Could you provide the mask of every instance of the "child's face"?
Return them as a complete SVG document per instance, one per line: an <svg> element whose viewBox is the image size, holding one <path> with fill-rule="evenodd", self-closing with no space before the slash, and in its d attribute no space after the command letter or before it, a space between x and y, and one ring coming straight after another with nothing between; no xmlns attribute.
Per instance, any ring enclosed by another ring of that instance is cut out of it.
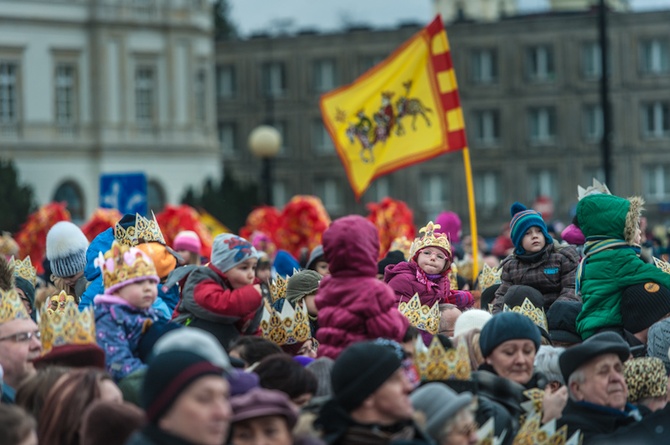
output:
<svg viewBox="0 0 670 445"><path fill-rule="evenodd" d="M524 250L528 253L536 253L543 249L546 244L546 240L540 228L535 225L527 230L522 240L522 246Z"/></svg>
<svg viewBox="0 0 670 445"><path fill-rule="evenodd" d="M265 282L269 282L271 278L272 270L270 265L266 264L265 266L256 268L256 277L261 281Z"/></svg>
<svg viewBox="0 0 670 445"><path fill-rule="evenodd" d="M442 250L434 247L426 247L420 251L417 257L417 264L426 274L437 274L441 273L445 270L448 261L447 256Z"/></svg>
<svg viewBox="0 0 670 445"><path fill-rule="evenodd" d="M152 280L147 280L142 281L129 284L119 289L115 292L115 295L125 300L133 306L142 309L146 309L150 308L156 299L158 291L157 288L157 284Z"/></svg>
<svg viewBox="0 0 670 445"><path fill-rule="evenodd" d="M317 272L324 277L330 274L329 270L329 266L327 262L322 260L323 261L318 261L315 265L315 271Z"/></svg>
<svg viewBox="0 0 670 445"><path fill-rule="evenodd" d="M254 283L257 259L248 259L243 262L226 271L225 274L234 290L235 289Z"/></svg>
<svg viewBox="0 0 670 445"><path fill-rule="evenodd" d="M315 302L316 294L310 294L312 295L307 295L304 297L304 301L307 309L308 314L312 316L317 316L318 312L318 308L316 306Z"/></svg>

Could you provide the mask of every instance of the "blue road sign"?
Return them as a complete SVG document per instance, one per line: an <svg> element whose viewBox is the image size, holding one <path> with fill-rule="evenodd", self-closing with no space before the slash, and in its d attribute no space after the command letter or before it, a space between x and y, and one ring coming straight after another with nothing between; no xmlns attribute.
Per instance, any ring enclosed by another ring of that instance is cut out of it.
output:
<svg viewBox="0 0 670 445"><path fill-rule="evenodd" d="M141 173L115 173L113 174L104 174L100 176L100 207L105 208L114 208L119 210L123 214L133 214L138 213L146 217L147 211L147 180L145 174Z"/></svg>

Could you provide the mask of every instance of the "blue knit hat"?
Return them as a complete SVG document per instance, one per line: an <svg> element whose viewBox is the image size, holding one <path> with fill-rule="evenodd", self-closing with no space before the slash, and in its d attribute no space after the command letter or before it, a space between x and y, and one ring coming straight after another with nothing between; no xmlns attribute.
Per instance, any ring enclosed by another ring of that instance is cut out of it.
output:
<svg viewBox="0 0 670 445"><path fill-rule="evenodd" d="M523 204L516 202L510 207L512 219L510 224L511 232L511 238L514 245L516 254L524 254L525 252L522 246L522 240L527 230L534 226L539 227L545 237L546 243L549 244L553 243L553 239L548 233L546 225L540 213L534 210L526 208Z"/></svg>
<svg viewBox="0 0 670 445"><path fill-rule="evenodd" d="M484 326L481 331L479 341L482 354L486 359L493 351L497 347L506 341L520 339L527 339L533 342L537 351L541 342L541 336L539 328L528 317L515 312L505 312L494 315Z"/></svg>

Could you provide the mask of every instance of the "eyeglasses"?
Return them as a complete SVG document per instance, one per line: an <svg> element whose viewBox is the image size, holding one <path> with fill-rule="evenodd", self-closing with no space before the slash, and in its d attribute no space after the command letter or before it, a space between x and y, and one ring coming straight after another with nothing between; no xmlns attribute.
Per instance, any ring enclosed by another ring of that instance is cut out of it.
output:
<svg viewBox="0 0 670 445"><path fill-rule="evenodd" d="M10 335L0 338L0 341L10 340L18 343L27 342L33 339L33 337L40 341L41 335L39 331L30 331L28 332L23 332Z"/></svg>
<svg viewBox="0 0 670 445"><path fill-rule="evenodd" d="M455 430L454 431L455 434L466 436L470 436L472 434L477 432L478 428L478 426L476 422L471 422Z"/></svg>

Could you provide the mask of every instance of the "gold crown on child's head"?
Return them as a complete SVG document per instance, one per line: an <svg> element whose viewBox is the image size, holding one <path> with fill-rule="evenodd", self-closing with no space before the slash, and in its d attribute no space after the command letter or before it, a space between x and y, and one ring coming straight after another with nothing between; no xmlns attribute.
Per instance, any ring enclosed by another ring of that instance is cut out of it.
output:
<svg viewBox="0 0 670 445"><path fill-rule="evenodd" d="M119 242L114 241L110 249L104 255L100 252L94 263L96 267L101 268L105 293L108 294L128 284L146 279L152 280L158 283L159 279L154 265L150 258L138 248L120 244Z"/></svg>
<svg viewBox="0 0 670 445"><path fill-rule="evenodd" d="M549 332L548 324L544 308L540 307L536 307L528 298L525 298L522 305L510 308L506 303L503 307L503 312L516 312L521 314L531 319L538 327L542 328L545 332Z"/></svg>
<svg viewBox="0 0 670 445"><path fill-rule="evenodd" d="M483 268L478 278L479 288L480 291L483 291L487 288L495 284L501 283L502 267L493 268L484 263Z"/></svg>
<svg viewBox="0 0 670 445"><path fill-rule="evenodd" d="M55 347L66 345L96 344L96 340L95 319L92 305L80 312L72 296L67 295L62 291L59 296L55 297L59 302L59 308L55 310L43 308L39 323L39 328L41 336L42 348L42 355L45 355ZM62 307L60 302L63 302Z"/></svg>
<svg viewBox="0 0 670 445"><path fill-rule="evenodd" d="M415 293L413 297L407 302L400 302L398 308L401 313L407 317L411 325L415 326L417 329L428 332L433 335L437 334L439 330L440 313L438 301L431 307L427 305L422 305L417 293Z"/></svg>
<svg viewBox="0 0 670 445"><path fill-rule="evenodd" d="M285 299L280 313L266 303L264 307L260 326L263 337L280 346L299 343L307 341L311 336L311 330L306 305L301 303L297 304L296 309Z"/></svg>
<svg viewBox="0 0 670 445"><path fill-rule="evenodd" d="M420 229L418 233L423 233L423 235L414 239L410 249L410 258L414 258L415 254L422 249L431 246L440 248L446 251L451 260L451 246L447 236L443 233L435 233L435 229L441 228L441 224L434 224L431 220L428 224Z"/></svg>
<svg viewBox="0 0 670 445"><path fill-rule="evenodd" d="M26 308L18 293L14 289L6 290L0 289L0 297L1 301L0 308L0 324L14 320L31 319Z"/></svg>
<svg viewBox="0 0 670 445"><path fill-rule="evenodd" d="M285 298L287 287L287 279L278 274L276 278L271 281L270 288L270 295L273 303L280 299Z"/></svg>
<svg viewBox="0 0 670 445"><path fill-rule="evenodd" d="M415 363L417 367L422 381L466 380L470 380L472 370L469 355L468 348L465 342L459 340L457 348L445 349L437 336L433 338L428 348L424 345L420 335L416 342Z"/></svg>
<svg viewBox="0 0 670 445"><path fill-rule="evenodd" d="M13 273L15 277L20 277L30 282L35 287L37 280L36 268L32 264L30 256L26 256L23 260L17 260L12 256L9 262L9 266L13 269Z"/></svg>
<svg viewBox="0 0 670 445"><path fill-rule="evenodd" d="M136 246L141 243L150 242L157 242L164 245L166 244L163 235L154 215L152 211L152 221L139 214L136 214L135 224L126 228L117 222L114 229L114 236L116 240L125 245L130 246Z"/></svg>

